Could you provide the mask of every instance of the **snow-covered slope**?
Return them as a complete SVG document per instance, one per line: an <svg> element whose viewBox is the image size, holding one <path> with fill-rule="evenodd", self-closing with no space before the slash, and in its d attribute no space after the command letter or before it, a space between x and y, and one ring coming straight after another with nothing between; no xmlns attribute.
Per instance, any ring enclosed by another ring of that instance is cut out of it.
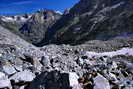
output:
<svg viewBox="0 0 133 89"><path fill-rule="evenodd" d="M14 16L1 16L1 20L5 22L25 22L32 17L31 16L31 15L24 16L18 15Z"/></svg>

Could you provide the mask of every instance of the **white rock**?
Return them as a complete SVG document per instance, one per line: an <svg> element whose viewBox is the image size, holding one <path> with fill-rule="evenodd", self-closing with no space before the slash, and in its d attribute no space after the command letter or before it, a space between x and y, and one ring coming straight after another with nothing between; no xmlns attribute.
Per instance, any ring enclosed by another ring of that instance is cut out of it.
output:
<svg viewBox="0 0 133 89"><path fill-rule="evenodd" d="M25 89L25 86L21 86L20 89Z"/></svg>
<svg viewBox="0 0 133 89"><path fill-rule="evenodd" d="M113 73L109 73L110 78L113 80L114 80L115 83L118 83L118 81L116 77Z"/></svg>
<svg viewBox="0 0 133 89"><path fill-rule="evenodd" d="M3 54L0 54L0 58L2 55Z"/></svg>
<svg viewBox="0 0 133 89"><path fill-rule="evenodd" d="M0 80L0 89L3 88L10 88L11 89L11 84L9 79L5 80Z"/></svg>
<svg viewBox="0 0 133 89"><path fill-rule="evenodd" d="M99 75L95 77L94 80L94 85L95 83L94 89L111 89L109 83L107 79L102 76L103 75L97 74Z"/></svg>
<svg viewBox="0 0 133 89"><path fill-rule="evenodd" d="M116 62L113 61L112 66L112 68L116 69L118 67Z"/></svg>
<svg viewBox="0 0 133 89"><path fill-rule="evenodd" d="M1 72L0 73L0 80L1 80L5 78L5 74Z"/></svg>
<svg viewBox="0 0 133 89"><path fill-rule="evenodd" d="M11 79L15 80L16 83L22 81L26 82L30 82L35 78L35 74L32 73L32 72L25 70L26 71L19 72L12 76L10 79L11 81Z"/></svg>
<svg viewBox="0 0 133 89"><path fill-rule="evenodd" d="M81 58L79 58L79 61L82 66L84 64L84 60Z"/></svg>
<svg viewBox="0 0 133 89"><path fill-rule="evenodd" d="M69 78L70 86L73 87L79 85L78 81L79 77L76 73L72 72L69 73Z"/></svg>
<svg viewBox="0 0 133 89"><path fill-rule="evenodd" d="M3 67L3 71L8 74L10 75L15 73L16 71L14 67L10 65L4 65Z"/></svg>
<svg viewBox="0 0 133 89"><path fill-rule="evenodd" d="M74 89L83 89L81 85L79 84L77 85L75 85L71 88Z"/></svg>

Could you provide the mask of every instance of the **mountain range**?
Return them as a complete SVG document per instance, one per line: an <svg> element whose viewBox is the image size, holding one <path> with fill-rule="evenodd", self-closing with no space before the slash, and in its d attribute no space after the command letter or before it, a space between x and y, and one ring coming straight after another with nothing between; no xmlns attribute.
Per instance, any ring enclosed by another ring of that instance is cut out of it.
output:
<svg viewBox="0 0 133 89"><path fill-rule="evenodd" d="M24 39L29 42L37 46L43 46L47 44L68 44L75 45L85 43L86 41L93 40L106 40L124 38L129 38L133 37L133 24L133 1L131 0L84 0L80 0L78 3L71 8L70 9L66 9L63 14L50 10L40 10L34 13L30 14L19 15L13 16L1 16L0 19L0 24L4 27L10 30Z"/></svg>

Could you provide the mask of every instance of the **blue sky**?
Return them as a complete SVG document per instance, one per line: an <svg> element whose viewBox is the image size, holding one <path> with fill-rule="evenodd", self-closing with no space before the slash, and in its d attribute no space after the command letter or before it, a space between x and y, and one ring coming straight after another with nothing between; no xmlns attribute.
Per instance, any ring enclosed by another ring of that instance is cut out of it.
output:
<svg viewBox="0 0 133 89"><path fill-rule="evenodd" d="M53 10L58 11L59 11L63 12L65 8L69 8L73 6L73 5L79 1L80 0L0 0L0 14L3 15L1 14L7 15L11 15L25 13L31 13L37 11L39 9L40 9L44 8Z"/></svg>

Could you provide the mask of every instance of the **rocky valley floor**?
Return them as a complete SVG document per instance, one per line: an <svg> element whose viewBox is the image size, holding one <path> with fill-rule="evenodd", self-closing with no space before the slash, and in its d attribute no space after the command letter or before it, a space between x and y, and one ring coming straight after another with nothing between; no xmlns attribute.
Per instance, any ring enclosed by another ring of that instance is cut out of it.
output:
<svg viewBox="0 0 133 89"><path fill-rule="evenodd" d="M1 32L0 37L0 89L133 89L133 39L124 39L105 41L93 40L95 41L89 41L84 44L75 46L65 45L49 45L42 47L38 48L31 45L27 43L23 44L20 44L20 37L16 40L8 40L10 39L9 35L16 38L17 37L9 32L8 31L8 35L4 35ZM26 42L24 40L24 42L21 40L22 43ZM5 39L2 39L3 35Z"/></svg>

